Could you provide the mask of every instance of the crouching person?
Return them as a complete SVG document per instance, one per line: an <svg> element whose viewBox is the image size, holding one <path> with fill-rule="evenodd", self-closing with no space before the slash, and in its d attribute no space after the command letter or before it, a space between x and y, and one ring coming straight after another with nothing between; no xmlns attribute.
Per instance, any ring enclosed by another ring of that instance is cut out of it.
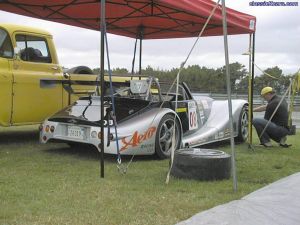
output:
<svg viewBox="0 0 300 225"><path fill-rule="evenodd" d="M280 104L281 98L275 94L272 87L266 87L261 90L261 95L268 103L265 105L260 106L253 109L253 112L260 112L265 111L264 118L253 118L253 125L257 132L259 138L262 145L266 147L272 147L271 139L279 143L280 146L285 147L290 147L286 143L286 137L288 133L288 106L286 101L284 99Z"/></svg>

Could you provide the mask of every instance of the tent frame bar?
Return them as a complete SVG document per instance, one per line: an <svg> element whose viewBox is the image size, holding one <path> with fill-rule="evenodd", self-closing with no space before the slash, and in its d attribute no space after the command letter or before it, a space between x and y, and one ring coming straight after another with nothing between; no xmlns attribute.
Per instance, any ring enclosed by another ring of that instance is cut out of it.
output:
<svg viewBox="0 0 300 225"><path fill-rule="evenodd" d="M235 193L237 190L237 179L235 161L235 147L233 131L233 121L232 110L231 89L230 75L229 56L228 48L227 29L227 18L226 13L225 0L222 0L222 7L223 27L224 47L225 53L226 73L226 84L227 88L228 104L229 120L230 130L230 134L231 154L231 165L233 180L233 189Z"/></svg>
<svg viewBox="0 0 300 225"><path fill-rule="evenodd" d="M100 67L100 73L101 93L101 99L100 108L101 134L101 141L99 145L100 151L100 162L101 168L100 170L101 178L104 178L104 55L105 51L104 47L105 35L105 0L101 0L101 42Z"/></svg>

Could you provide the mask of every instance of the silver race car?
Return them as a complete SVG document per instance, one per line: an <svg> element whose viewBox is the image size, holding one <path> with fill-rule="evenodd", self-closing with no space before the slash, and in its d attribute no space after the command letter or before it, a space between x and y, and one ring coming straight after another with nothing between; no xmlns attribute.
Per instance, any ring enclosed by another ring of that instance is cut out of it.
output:
<svg viewBox="0 0 300 225"><path fill-rule="evenodd" d="M208 97L192 95L187 85L183 82L179 87L176 95L176 88L167 84L159 83L157 79L150 77L146 79L113 82L113 88L109 88L109 83L105 83L107 95L104 97L105 119L102 123L104 127L104 152L110 154L137 155L147 155L156 154L161 158L169 158L172 145L177 149L183 147L193 147L223 140L230 138L228 104L227 100L214 100ZM72 145L79 143L92 145L99 148L101 134L100 98L99 96L90 96L81 98L71 105L45 120L40 127L40 142L45 143L52 141L66 142ZM247 102L243 100L232 100L232 107L234 134L236 141L243 142L248 138L248 119ZM113 113L112 101L112 93L114 99L115 117ZM115 133L115 124L117 128Z"/></svg>

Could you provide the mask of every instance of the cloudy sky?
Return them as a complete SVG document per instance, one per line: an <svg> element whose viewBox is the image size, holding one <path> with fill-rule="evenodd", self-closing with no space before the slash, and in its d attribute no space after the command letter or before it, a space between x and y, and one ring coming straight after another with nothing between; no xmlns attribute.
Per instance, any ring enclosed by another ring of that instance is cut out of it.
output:
<svg viewBox="0 0 300 225"><path fill-rule="evenodd" d="M280 7L264 6L249 6L250 0L227 0L225 5L236 10L253 15L257 17L256 44L256 54L255 56L256 64L263 69L271 67L278 66L283 70L284 74L295 73L300 67L300 0L289 0L298 2L299 6ZM86 65L92 68L99 67L99 59L100 33L98 32L41 20L29 18L0 11L0 22L12 23L31 26L45 29L53 34L60 62L60 64L68 68L80 65ZM181 62L184 61L195 39L189 37L188 39L158 40L147 40L143 42L143 60L142 67L144 68L148 65L154 68L167 69L180 66ZM223 37L205 37L200 39L198 44L187 64L192 65L196 64L212 68L220 67L225 64L224 55ZM131 65L133 54L135 40L128 38L112 35L108 35L111 66L115 68L117 67L131 69ZM248 67L248 57L241 54L248 50L249 35L234 35L229 37L229 46L230 62L240 62ZM256 70L256 76L262 73ZM136 62L136 70L139 68Z"/></svg>

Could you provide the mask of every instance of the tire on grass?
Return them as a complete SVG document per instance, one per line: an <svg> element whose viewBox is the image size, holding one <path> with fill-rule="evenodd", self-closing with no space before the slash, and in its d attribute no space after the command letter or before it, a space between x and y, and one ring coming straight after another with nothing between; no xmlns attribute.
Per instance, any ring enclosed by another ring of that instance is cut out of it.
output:
<svg viewBox="0 0 300 225"><path fill-rule="evenodd" d="M223 151L208 149L189 148L185 149L180 149L175 152L174 156L174 160L171 171L171 175L178 178L182 178L200 180L216 180L229 179L231 174L231 156Z"/></svg>

